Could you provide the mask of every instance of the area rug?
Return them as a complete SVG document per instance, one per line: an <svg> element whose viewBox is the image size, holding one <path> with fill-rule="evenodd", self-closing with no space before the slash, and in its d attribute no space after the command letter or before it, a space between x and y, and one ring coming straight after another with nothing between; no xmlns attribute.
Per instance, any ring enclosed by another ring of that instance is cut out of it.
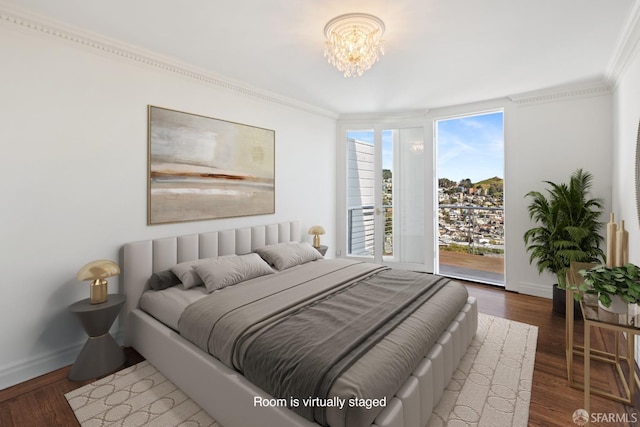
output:
<svg viewBox="0 0 640 427"><path fill-rule="evenodd" d="M86 427L118 426L125 427L143 426L158 427L172 427L176 426L195 427L222 427L146 360L137 364L65 394L66 398L81 426Z"/></svg>
<svg viewBox="0 0 640 427"><path fill-rule="evenodd" d="M477 333L445 391L430 420L429 427L452 426L527 426L537 334L537 327L479 313ZM82 427L120 426L124 427L143 426L159 427L198 426L222 427L166 378L149 362L145 361L130 367L64 395Z"/></svg>
<svg viewBox="0 0 640 427"><path fill-rule="evenodd" d="M444 392L429 421L428 427L455 427L462 426L495 427L528 426L529 409L538 330L537 326L511 321L479 313L477 333Z"/></svg>

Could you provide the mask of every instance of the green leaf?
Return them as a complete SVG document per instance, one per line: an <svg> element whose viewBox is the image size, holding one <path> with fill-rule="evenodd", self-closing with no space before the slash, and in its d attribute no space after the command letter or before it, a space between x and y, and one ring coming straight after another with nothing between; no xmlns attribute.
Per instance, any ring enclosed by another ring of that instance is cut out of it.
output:
<svg viewBox="0 0 640 427"><path fill-rule="evenodd" d="M547 271L558 276L558 281L561 285L565 283L565 273L572 261L581 262L603 263L605 256L599 244L605 240L600 233L603 224L599 220L602 213L602 200L588 197L593 178L589 172L578 169L571 175L569 184L544 181L547 185L546 192L531 191L524 196L531 199L528 208L529 217L535 223L533 227L526 231L523 236L530 263L536 265L540 273Z"/></svg>
<svg viewBox="0 0 640 427"><path fill-rule="evenodd" d="M607 294L601 293L599 296L599 300L602 304L604 307L609 308L611 304L611 300L609 296Z"/></svg>

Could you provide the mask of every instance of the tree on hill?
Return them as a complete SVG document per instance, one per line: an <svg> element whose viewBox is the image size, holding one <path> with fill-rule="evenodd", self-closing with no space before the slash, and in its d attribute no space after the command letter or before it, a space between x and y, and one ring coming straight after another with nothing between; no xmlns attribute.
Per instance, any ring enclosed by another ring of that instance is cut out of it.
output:
<svg viewBox="0 0 640 427"><path fill-rule="evenodd" d="M465 178L467 179L464 179L459 182L459 186L466 188L471 188L474 186L469 178Z"/></svg>
<svg viewBox="0 0 640 427"><path fill-rule="evenodd" d="M445 188L445 189L453 187L457 185L458 184L454 181L447 178L439 178L438 180L438 184L439 188Z"/></svg>

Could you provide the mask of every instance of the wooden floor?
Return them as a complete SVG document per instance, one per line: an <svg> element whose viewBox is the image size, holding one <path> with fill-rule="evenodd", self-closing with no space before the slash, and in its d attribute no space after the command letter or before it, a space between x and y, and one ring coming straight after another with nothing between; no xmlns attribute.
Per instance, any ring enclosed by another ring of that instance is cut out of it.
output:
<svg viewBox="0 0 640 427"><path fill-rule="evenodd" d="M479 312L538 326L538 337L533 380L529 422L529 426L576 426L571 417L575 410L583 408L583 391L568 387L565 357L565 319L552 314L552 302L548 299L535 297L497 290L488 286L468 285L469 294L477 297ZM591 413L602 413L601 419L608 422L591 423L592 426L621 426L640 425L640 399L636 399L636 404L632 407L591 395ZM592 363L591 382L610 392L618 394L619 386L616 376L610 366L598 363ZM595 327L592 336L593 347L613 351L613 337L607 334L601 335ZM582 343L583 321L575 321L576 342ZM575 372L579 374L582 368L581 358L577 357L573 360L576 365ZM623 422L612 422L616 417L620 420L638 421L633 423ZM581 381L581 374L577 379Z"/></svg>
<svg viewBox="0 0 640 427"><path fill-rule="evenodd" d="M551 314L551 300L521 295L486 286L468 284L469 293L477 298L479 312L539 326L531 401L529 426L575 426L571 418L574 411L583 407L583 393L567 386L564 350L564 319ZM92 381L72 382L66 378L70 368L66 367L19 385L0 391L0 427L27 426L32 427L75 426L79 425L65 399L63 394ZM610 420L616 419L638 420L634 423L614 422L595 423L591 425L614 427L619 426L640 425L640 404L630 407L593 396L591 405L592 411L604 414ZM591 379L603 388L618 389L616 378L608 367L596 365ZM127 349L127 366L137 363L143 359L134 350ZM601 346L611 345L612 339L598 335L593 339ZM582 322L577 322L576 329L579 335L582 330Z"/></svg>

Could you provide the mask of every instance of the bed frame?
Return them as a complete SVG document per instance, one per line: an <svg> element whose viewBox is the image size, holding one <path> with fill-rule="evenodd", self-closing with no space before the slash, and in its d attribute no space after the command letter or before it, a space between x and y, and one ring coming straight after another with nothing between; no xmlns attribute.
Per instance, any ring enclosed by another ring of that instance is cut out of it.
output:
<svg viewBox="0 0 640 427"><path fill-rule="evenodd" d="M128 243L123 246L122 278L126 298L124 318L125 324L125 345L133 347L178 387L225 427L270 426L293 427L318 426L284 407L254 407L254 397L272 398L242 376L139 309L139 301L143 292L148 289L147 282L152 273L166 270L177 263L194 259L249 253L262 246L283 242L301 240L300 222L293 221L283 223ZM383 427L422 427L426 425L436 404L477 330L477 308L475 298L470 297L455 319L442 334L434 346L375 420L372 426Z"/></svg>

